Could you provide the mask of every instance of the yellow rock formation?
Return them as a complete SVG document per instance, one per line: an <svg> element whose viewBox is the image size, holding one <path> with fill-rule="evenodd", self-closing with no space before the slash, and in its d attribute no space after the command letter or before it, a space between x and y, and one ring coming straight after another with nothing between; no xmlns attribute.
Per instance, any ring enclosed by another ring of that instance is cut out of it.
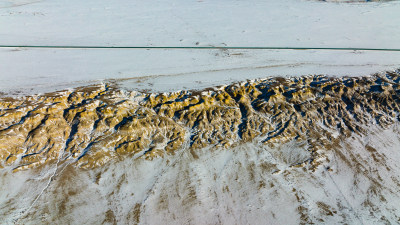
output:
<svg viewBox="0 0 400 225"><path fill-rule="evenodd" d="M172 93L152 94L128 93L103 85L80 88L73 91L60 92L17 99L7 98L0 99L0 167L11 167L17 170L38 166L46 163L69 161L83 168L90 168L100 166L113 159L134 156L150 159L173 153L180 149L187 149L191 151L208 146L230 147L242 142L259 141L271 146L282 144L294 140L307 141L312 157L298 167L309 163L311 168L318 165L318 158L323 157L317 150L334 148L338 139L349 136L353 133L363 134L365 125L376 123L384 127L399 119L399 85L400 77L398 73L387 73L386 75L360 78L331 78L323 76L311 76L290 79L274 78L234 84L217 89L200 92L181 91Z"/></svg>

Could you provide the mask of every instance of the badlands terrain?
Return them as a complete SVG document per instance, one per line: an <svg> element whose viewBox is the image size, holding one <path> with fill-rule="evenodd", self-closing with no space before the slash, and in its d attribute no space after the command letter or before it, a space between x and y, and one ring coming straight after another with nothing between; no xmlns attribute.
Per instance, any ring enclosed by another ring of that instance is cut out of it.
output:
<svg viewBox="0 0 400 225"><path fill-rule="evenodd" d="M255 0L249 1L207 0L0 0L0 224L277 224L400 224L400 113L400 15L400 1L316 0ZM253 47L297 47L305 50L257 49ZM112 48L130 46L136 49ZM316 48L342 48L337 50Z"/></svg>
<svg viewBox="0 0 400 225"><path fill-rule="evenodd" d="M272 78L249 81L197 91L184 91L156 94L124 91L112 84L84 87L73 90L19 98L4 97L1 101L0 121L1 175L1 187L9 187L8 192L1 192L1 209L4 223L30 224L45 223L75 223L95 224L99 223L188 224L332 224L336 223L359 224L395 224L400 222L399 200L400 176L398 163L400 139L399 119L400 95L400 72L394 71L365 77L337 78L322 76L306 76L294 78Z"/></svg>

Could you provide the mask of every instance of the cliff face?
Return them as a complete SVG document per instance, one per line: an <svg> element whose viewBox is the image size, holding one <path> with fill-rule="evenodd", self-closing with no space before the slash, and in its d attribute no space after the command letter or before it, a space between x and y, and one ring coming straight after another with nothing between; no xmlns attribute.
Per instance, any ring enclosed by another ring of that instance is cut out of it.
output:
<svg viewBox="0 0 400 225"><path fill-rule="evenodd" d="M294 161L291 166L301 166L308 165L311 169L319 164L324 155L319 149L330 150L341 140L353 134L365 134L370 124L377 124L382 127L386 127L399 120L400 74L393 72L385 75L357 78L331 78L323 76L311 76L290 79L278 78L250 81L198 92L185 91L173 93L151 94L122 91L106 85L87 87L75 90L16 99L7 98L0 100L0 151L1 167L12 167L15 171L50 163L70 162L84 168L91 168L101 166L113 159L124 157L141 157L151 159L175 152L180 149L186 149L194 154L198 149L210 146L234 147L241 143L255 140L271 147L294 141L306 144L310 156L301 161Z"/></svg>

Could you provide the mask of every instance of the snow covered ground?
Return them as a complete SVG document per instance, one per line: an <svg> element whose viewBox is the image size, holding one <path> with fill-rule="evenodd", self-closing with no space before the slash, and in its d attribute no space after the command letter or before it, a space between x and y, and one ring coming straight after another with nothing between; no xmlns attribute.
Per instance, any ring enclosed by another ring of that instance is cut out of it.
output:
<svg viewBox="0 0 400 225"><path fill-rule="evenodd" d="M289 168L287 161L301 157L307 153L301 147L284 145L274 149L258 143L243 144L231 149L203 149L194 154L186 151L152 161L128 158L94 170L84 170L66 165L59 166L49 165L41 170L29 170L13 173L6 169L0 170L0 186L7 191L0 191L0 216L0 223L9 224L67 223L82 224L140 222L144 224L234 223L247 224L297 224L301 222L323 224L375 224L380 222L395 223L400 221L399 206L400 168L398 164L399 128L398 123L386 129L371 127L367 135L350 137L342 142L335 151L326 152L328 161L313 173L303 168ZM0 0L0 45L78 45L101 46L237 46L400 48L400 1L392 1L340 3L309 0L145 0ZM155 91L201 88L243 80L273 76L298 76L306 74L326 74L334 76L359 76L400 67L400 52L370 51L282 50L109 49L56 49L0 48L0 92L10 95L42 93L107 81L115 82L124 88Z"/></svg>
<svg viewBox="0 0 400 225"><path fill-rule="evenodd" d="M193 46L197 44L201 46L275 46L354 47L399 48L400 32L398 28L400 21L398 14L400 7L400 1L341 4L309 0L261 0L243 1L223 0L219 1L201 0L151 0L147 1L131 0L88 0L84 1L76 0L1 0L0 44L59 45L120 45L143 46Z"/></svg>
<svg viewBox="0 0 400 225"><path fill-rule="evenodd" d="M8 215L1 222L7 224L52 224L56 223L71 224L167 224L366 224L396 224L399 220L399 166L395 159L399 156L399 126L396 124L387 129L371 127L372 133L362 137L355 135L332 151L327 151L328 159L317 171L311 172L303 168L289 168L287 159L297 158L306 150L296 145L273 149L261 144L252 143L244 144L232 149L210 149L196 150L194 154L184 150L178 154L157 159L153 161L128 158L97 169L87 171L66 165L58 166L58 174L44 194L32 205L34 200L47 184L55 169L54 165L38 174L32 171L24 171L17 173L7 173L0 171L0 186L14 187L6 192L0 192L0 215ZM365 146L369 146L371 150L367 151Z"/></svg>
<svg viewBox="0 0 400 225"><path fill-rule="evenodd" d="M400 1L349 3L337 3L306 0L232 1L183 0L163 1L159 0L139 1L121 0L109 1L103 0L71 1L59 0L0 0L0 45L72 45L133 46L241 46L350 47L385 48L400 48L400 18L397 14L400 10ZM0 48L0 88L3 93L15 95L19 92L23 94L40 93L79 86L104 80L134 78L129 80L119 80L122 86L135 89L158 91L199 88L235 81L270 76L295 76L307 74L354 75L366 75L380 71L398 68L400 64L400 52L338 51L309 50L305 51L281 50L210 50L116 49L112 50L86 49L54 49Z"/></svg>
<svg viewBox="0 0 400 225"><path fill-rule="evenodd" d="M9 94L24 93L42 93L114 79L123 87L142 90L161 91L173 91L179 89L186 89L203 88L218 85L228 84L235 81L273 76L298 76L306 74L315 74L346 75L353 76L366 75L379 71L398 68L400 64L400 52L334 51L309 50L305 51L283 50L186 50L162 50L158 49L144 50L117 50L84 50L74 49L70 50L34 49L23 49L16 51L9 49L0 49L1 72L0 79L0 90Z"/></svg>

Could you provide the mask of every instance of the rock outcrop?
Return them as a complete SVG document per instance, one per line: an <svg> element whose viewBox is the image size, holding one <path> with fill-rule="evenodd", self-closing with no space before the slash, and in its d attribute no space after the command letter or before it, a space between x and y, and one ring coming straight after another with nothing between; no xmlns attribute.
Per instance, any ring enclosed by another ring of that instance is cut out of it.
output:
<svg viewBox="0 0 400 225"><path fill-rule="evenodd" d="M293 141L305 142L310 155L304 162L297 162L291 166L305 166L312 169L319 165L324 155L320 149L328 150L335 147L339 140L355 134L363 134L369 125L374 124L385 127L399 120L400 92L400 73L397 71L368 77L333 78L324 76L307 76L296 78L272 78L245 82L201 91L183 91L171 93L151 94L125 91L109 85L101 85L81 88L74 90L20 98L4 98L0 100L0 167L8 167L17 170L40 166L49 163L69 162L83 168L91 168L101 166L113 159L117 160L122 157L144 157L151 160L155 157L161 157L165 154L172 154L181 149L186 149L195 155L196 149L212 146L218 146L229 148L244 142L256 141L272 146L280 145Z"/></svg>

